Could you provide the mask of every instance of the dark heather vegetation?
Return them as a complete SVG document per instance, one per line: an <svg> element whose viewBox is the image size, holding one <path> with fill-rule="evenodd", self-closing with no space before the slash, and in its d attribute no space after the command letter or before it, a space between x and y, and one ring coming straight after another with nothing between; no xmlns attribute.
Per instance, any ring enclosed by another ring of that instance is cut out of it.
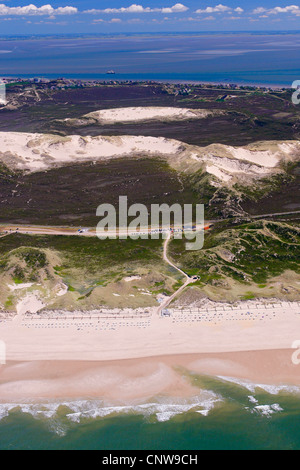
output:
<svg viewBox="0 0 300 470"><path fill-rule="evenodd" d="M15 88L11 86L8 91L8 99L13 95L20 105L12 111L0 110L0 131L38 132L47 133L94 135L139 135L174 138L190 144L203 146L215 143L220 143L240 146L262 140L287 140L296 139L300 137L299 109L291 103L291 91L264 92L260 90L226 90L215 87L205 88L197 86L190 86L190 93L186 95L177 94L172 87L162 84L103 85L92 88L42 92L38 91L39 100L34 100L24 103L22 93L29 84ZM75 118L100 109L127 107L133 106L165 106L195 108L226 111L225 116L211 117L203 120L165 123L159 122L107 125L96 125L80 128L67 127L56 121L67 118ZM35 89L35 84L29 86Z"/></svg>
<svg viewBox="0 0 300 470"><path fill-rule="evenodd" d="M30 223L50 225L79 225L96 226L99 220L96 216L96 208L103 203L109 203L118 208L119 196L128 196L129 205L136 203L143 203L150 209L151 204L196 203L201 203L205 194L201 194L190 182L189 178L172 170L166 162L160 160L159 159L122 159L105 162L78 164L31 174L14 174L4 167L0 168L0 223L12 222L19 223Z"/></svg>
<svg viewBox="0 0 300 470"><path fill-rule="evenodd" d="M202 146L214 143L245 145L262 140L280 140L297 139L300 135L299 119L300 111L291 103L291 91L265 91L253 89L226 90L217 86L211 87L189 86L189 95L177 94L176 89L173 85L149 83L99 85L91 88L60 90L39 90L37 85L27 83L8 86L8 101L12 98L20 104L9 112L5 108L0 111L0 131L39 132L45 133L95 135L117 135L128 134L174 138L190 144ZM250 188L233 188L238 195L230 193L227 188L215 189L210 184L208 176L199 172L189 177L177 173L161 160L143 158L139 160L126 158L108 162L86 163L66 166L62 168L30 174L15 173L0 164L0 223L95 226L97 222L96 209L103 202L117 205L119 195L128 196L130 202L143 203L148 207L153 203L204 203L206 207L206 217L212 219L228 217L234 213L235 208L253 215L297 210L299 206L299 167L291 168L286 176L272 178ZM173 106L225 111L224 115L195 121L173 122L154 122L108 125L94 125L73 128L58 121L67 118L75 118L96 110L127 106ZM26 92L32 97L25 100Z"/></svg>

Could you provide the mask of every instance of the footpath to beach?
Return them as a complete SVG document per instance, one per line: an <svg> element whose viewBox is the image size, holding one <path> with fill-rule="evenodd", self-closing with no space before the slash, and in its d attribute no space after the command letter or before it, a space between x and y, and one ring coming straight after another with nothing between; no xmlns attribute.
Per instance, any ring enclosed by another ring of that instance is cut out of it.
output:
<svg viewBox="0 0 300 470"><path fill-rule="evenodd" d="M163 258L166 263L181 274L185 279L185 281L183 285L170 297L165 300L160 306L157 311L158 315L161 315L168 306L172 303L174 299L178 297L183 291L187 287L191 284L197 281L199 279L196 277L191 277L178 267L169 259L168 254L168 247L170 242L172 238L172 234L170 232L164 243L164 245Z"/></svg>

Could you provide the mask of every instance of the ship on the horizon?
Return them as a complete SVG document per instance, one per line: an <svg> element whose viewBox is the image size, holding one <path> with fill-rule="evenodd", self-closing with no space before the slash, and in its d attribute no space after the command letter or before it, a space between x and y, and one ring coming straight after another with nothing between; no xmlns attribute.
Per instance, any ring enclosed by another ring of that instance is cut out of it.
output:
<svg viewBox="0 0 300 470"><path fill-rule="evenodd" d="M117 73L113 70L109 70L105 73L108 74L110 74L113 75Z"/></svg>

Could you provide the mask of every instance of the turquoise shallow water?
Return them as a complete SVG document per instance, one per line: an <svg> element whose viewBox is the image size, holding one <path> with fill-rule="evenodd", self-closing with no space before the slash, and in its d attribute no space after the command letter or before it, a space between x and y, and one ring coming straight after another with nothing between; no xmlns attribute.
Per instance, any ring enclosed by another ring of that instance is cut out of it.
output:
<svg viewBox="0 0 300 470"><path fill-rule="evenodd" d="M218 379L194 376L193 381L199 388L199 396L203 398L182 401L158 398L152 400L151 405L147 404L122 408L113 408L95 401L70 402L69 404L55 404L23 406L23 412L16 406L10 412L2 405L1 409L0 436L0 449L88 449L111 450L192 450L215 449L300 449L300 390L295 389L270 387L263 389L259 387L244 386ZM204 399L202 390L206 390Z"/></svg>

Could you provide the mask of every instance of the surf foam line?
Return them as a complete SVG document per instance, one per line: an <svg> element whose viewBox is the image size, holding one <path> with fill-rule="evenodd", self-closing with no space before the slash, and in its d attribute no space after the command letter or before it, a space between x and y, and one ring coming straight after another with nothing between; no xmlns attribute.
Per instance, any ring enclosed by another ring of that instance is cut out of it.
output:
<svg viewBox="0 0 300 470"><path fill-rule="evenodd" d="M242 380L230 377L222 376L218 376L217 378L223 381L232 383L239 386L244 388L254 394L259 389L260 389L271 395L277 395L284 392L289 394L300 395L300 387L288 385L276 385L260 384L256 384L246 380Z"/></svg>
<svg viewBox="0 0 300 470"><path fill-rule="evenodd" d="M19 412L29 414L36 419L49 419L66 418L69 422L78 423L87 419L98 419L120 414L127 414L141 415L145 417L155 417L158 422L165 422L178 415L194 411L204 416L208 415L210 411L214 409L215 405L223 401L223 398L213 392L205 392L205 397L194 397L190 399L174 401L170 399L165 401L161 399L156 402L152 402L134 405L109 405L100 400L88 400L70 401L39 403L6 403L0 404L0 421L7 417L13 412Z"/></svg>

